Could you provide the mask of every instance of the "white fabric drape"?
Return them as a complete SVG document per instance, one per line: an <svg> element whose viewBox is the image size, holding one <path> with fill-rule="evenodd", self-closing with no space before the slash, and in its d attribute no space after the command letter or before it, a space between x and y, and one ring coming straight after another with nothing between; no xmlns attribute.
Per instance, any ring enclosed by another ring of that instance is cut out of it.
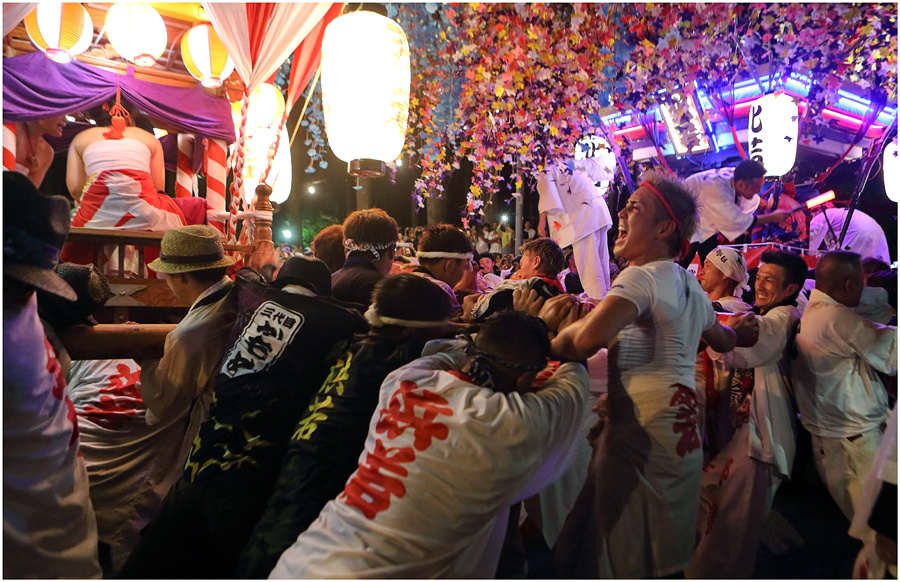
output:
<svg viewBox="0 0 900 582"><path fill-rule="evenodd" d="M253 90L270 77L321 19L333 3L278 3L275 7L259 51L256 64L252 63L249 36L249 26L246 3L201 2L234 63L239 76L249 91Z"/></svg>
<svg viewBox="0 0 900 582"><path fill-rule="evenodd" d="M4 2L3 7L3 36L7 35L34 9L39 5L35 2L19 3Z"/></svg>

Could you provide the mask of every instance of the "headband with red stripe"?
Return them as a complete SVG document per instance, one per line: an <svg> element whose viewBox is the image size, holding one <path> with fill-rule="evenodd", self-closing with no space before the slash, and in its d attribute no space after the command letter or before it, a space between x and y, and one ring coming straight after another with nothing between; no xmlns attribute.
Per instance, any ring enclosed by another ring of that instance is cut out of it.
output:
<svg viewBox="0 0 900 582"><path fill-rule="evenodd" d="M647 186L657 197L663 205L667 211L669 216L676 224L676 226L680 226L679 222L674 213L670 205L662 195L658 189L652 184L645 181L640 184L640 188L641 187Z"/></svg>

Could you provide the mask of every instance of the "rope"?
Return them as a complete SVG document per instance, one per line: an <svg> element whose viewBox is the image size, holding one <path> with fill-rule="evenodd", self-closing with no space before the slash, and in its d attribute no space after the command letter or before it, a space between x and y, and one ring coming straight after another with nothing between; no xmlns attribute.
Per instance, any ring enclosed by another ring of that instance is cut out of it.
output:
<svg viewBox="0 0 900 582"><path fill-rule="evenodd" d="M245 152L246 136L246 128L248 116L249 102L249 92L245 84L243 97L241 103L241 121L239 129L238 142L234 156L234 172L231 190L231 214L228 224L228 242L235 242L236 232L237 214L242 204L243 177L242 176Z"/></svg>
<svg viewBox="0 0 900 582"><path fill-rule="evenodd" d="M267 153L267 160L265 169L259 181L259 184L267 184L268 186L267 180L273 164L274 158L278 150L283 129L286 123L289 113L288 107L285 107L282 118L279 123L274 142L271 144Z"/></svg>

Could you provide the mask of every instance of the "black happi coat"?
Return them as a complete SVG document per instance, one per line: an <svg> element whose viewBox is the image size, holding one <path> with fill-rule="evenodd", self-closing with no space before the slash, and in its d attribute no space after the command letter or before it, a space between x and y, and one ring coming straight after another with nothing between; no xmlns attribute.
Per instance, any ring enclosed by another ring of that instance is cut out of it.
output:
<svg viewBox="0 0 900 582"><path fill-rule="evenodd" d="M237 278L235 287L238 294L238 314L215 386L209 418L201 426L185 467L184 477L187 481L227 489L260 492L270 488L276 480L282 457L292 433L313 395L328 374L330 368L354 334L366 331L368 326L355 310L330 297L312 297L284 292L260 283Z"/></svg>
<svg viewBox="0 0 900 582"><path fill-rule="evenodd" d="M340 357L297 425L284 458L278 480L265 511L241 557L239 571L240 578L265 578L271 572L280 556L317 517L326 503L341 493L347 480L357 468L359 456L363 451L371 419L377 405L380 386L389 373L419 357L424 346L423 342L412 340L397 341L371 334L360 338Z"/></svg>

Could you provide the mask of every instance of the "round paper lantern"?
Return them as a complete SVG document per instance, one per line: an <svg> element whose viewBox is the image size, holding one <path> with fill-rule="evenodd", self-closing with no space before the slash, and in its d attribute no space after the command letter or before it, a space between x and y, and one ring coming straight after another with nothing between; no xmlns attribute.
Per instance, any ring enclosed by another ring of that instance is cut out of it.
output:
<svg viewBox="0 0 900 582"><path fill-rule="evenodd" d="M768 176L782 176L792 169L796 159L799 123L799 109L792 97L784 93L775 93L763 96L752 103L750 110L750 122L748 128L748 140L749 158L764 164Z"/></svg>
<svg viewBox="0 0 900 582"><path fill-rule="evenodd" d="M900 157L898 157L898 138L894 137L892 141L886 146L883 156L883 174L885 191L887 195L892 201L900 203Z"/></svg>
<svg viewBox="0 0 900 582"><path fill-rule="evenodd" d="M253 197L260 178L266 167L268 151L270 147L274 142L277 134L277 127L266 127L258 129L248 137L245 148L245 158L243 174L244 201L249 205ZM292 180L292 165L287 127L282 127L280 146L276 153L267 181L272 188L271 201L281 204L286 201L291 192Z"/></svg>
<svg viewBox="0 0 900 582"><path fill-rule="evenodd" d="M185 33L181 41L181 51L183 61L188 71L206 87L219 87L234 69L234 63L230 58L224 45L211 24L204 23L195 26Z"/></svg>
<svg viewBox="0 0 900 582"><path fill-rule="evenodd" d="M257 129L267 127L280 122L285 110L285 101L283 95L273 84L263 83L258 88L251 92L248 105L248 116L246 130L249 135ZM232 115L235 122L235 127L239 130L241 118L241 101L232 102Z"/></svg>
<svg viewBox="0 0 900 582"><path fill-rule="evenodd" d="M114 50L125 59L140 66L153 66L160 55L165 51L167 42L167 31L162 18L157 11L146 3L120 2L109 8L105 22L106 34Z"/></svg>
<svg viewBox="0 0 900 582"><path fill-rule="evenodd" d="M77 3L46 2L38 4L38 7L26 16L24 22L27 33L32 43L45 53L48 58L60 63L69 63L75 55L81 54L89 48L92 42L93 28L91 19L85 8Z"/></svg>
<svg viewBox="0 0 900 582"><path fill-rule="evenodd" d="M382 175L384 162L396 159L403 148L408 125L410 78L409 48L404 30L393 20L373 12L361 10L335 18L324 32L321 53L321 72L324 119L330 147L338 158L349 163L351 174L364 177Z"/></svg>

